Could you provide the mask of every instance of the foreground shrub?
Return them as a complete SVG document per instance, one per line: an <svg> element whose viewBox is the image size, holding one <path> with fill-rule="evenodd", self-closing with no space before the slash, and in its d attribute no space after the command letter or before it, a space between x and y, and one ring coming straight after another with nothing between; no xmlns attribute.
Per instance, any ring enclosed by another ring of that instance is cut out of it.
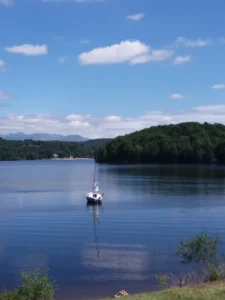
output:
<svg viewBox="0 0 225 300"><path fill-rule="evenodd" d="M157 274L156 277L157 280L162 288L162 289L166 289L169 288L169 280L170 278L168 274Z"/></svg>
<svg viewBox="0 0 225 300"><path fill-rule="evenodd" d="M47 274L42 274L37 270L34 271L34 272L30 274L24 273L20 276L22 276L22 284L17 290L13 291L6 291L2 294L0 296L0 300L52 300L54 295L54 286L52 282L48 278Z"/></svg>
<svg viewBox="0 0 225 300"><path fill-rule="evenodd" d="M204 281L207 282L212 281L210 282L215 281L224 280L225 278L225 264L223 263L221 263L217 265L211 264L209 264L207 268L203 270L204 277Z"/></svg>
<svg viewBox="0 0 225 300"><path fill-rule="evenodd" d="M191 272L182 274L176 276L173 274L158 274L156 277L156 278L160 285L162 289L173 288L178 288L188 286L190 286L203 283L204 281L204 279L203 274L198 274L194 272Z"/></svg>
<svg viewBox="0 0 225 300"><path fill-rule="evenodd" d="M220 255L219 251L219 247L221 243L221 238L217 235L211 236L206 233L202 233L190 239L182 240L176 253L182 258L182 262L189 263L193 262L201 264L201 270L197 273L193 272L184 274L180 274L178 277L172 274L161 274L156 276L156 278L163 289L170 287L181 287L199 284L206 282L209 282L221 280L225 280L225 268L224 257Z"/></svg>
<svg viewBox="0 0 225 300"><path fill-rule="evenodd" d="M180 241L180 245L176 253L181 257L183 262L190 263L190 262L205 263L215 264L218 260L219 255L218 252L221 241L220 237L218 235L212 236L208 235L208 233L202 233L193 238Z"/></svg>

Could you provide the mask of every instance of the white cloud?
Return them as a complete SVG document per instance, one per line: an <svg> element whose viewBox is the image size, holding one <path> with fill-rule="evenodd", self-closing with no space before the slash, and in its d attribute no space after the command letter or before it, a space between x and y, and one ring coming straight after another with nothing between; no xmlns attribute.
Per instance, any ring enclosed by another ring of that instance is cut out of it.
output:
<svg viewBox="0 0 225 300"><path fill-rule="evenodd" d="M151 56L148 52L148 54L141 55L133 58L130 62L131 65L140 64L148 62L151 60Z"/></svg>
<svg viewBox="0 0 225 300"><path fill-rule="evenodd" d="M198 106L193 109L198 112L205 113L211 113L218 114L225 113L225 105L221 104L222 105L214 105Z"/></svg>
<svg viewBox="0 0 225 300"><path fill-rule="evenodd" d="M5 51L18 54L22 54L28 56L36 56L43 55L47 54L48 50L47 45L39 45L23 44L23 45L8 47L5 48Z"/></svg>
<svg viewBox="0 0 225 300"><path fill-rule="evenodd" d="M188 39L181 36L176 39L175 44L176 47L188 47L192 48L203 47L208 46L210 44L210 40L206 39L200 39L202 38L194 39Z"/></svg>
<svg viewBox="0 0 225 300"><path fill-rule="evenodd" d="M0 100L6 100L10 99L11 96L8 94L2 91L0 91Z"/></svg>
<svg viewBox="0 0 225 300"><path fill-rule="evenodd" d="M224 89L225 88L225 84L216 84L211 87L213 89Z"/></svg>
<svg viewBox="0 0 225 300"><path fill-rule="evenodd" d="M90 138L113 137L126 134L152 126L167 124L174 124L183 122L196 121L201 123L205 122L214 123L220 123L225 124L225 105L219 104L221 105L214 105L198 106L184 112L175 113L171 113L160 111L152 111L136 117L115 116L111 115L103 117L98 116L86 115L72 114L65 117L57 118L47 114L27 115L12 114L5 116L0 116L0 124L1 122L0 133L3 134L22 131L26 133L43 132L65 134L79 134Z"/></svg>
<svg viewBox="0 0 225 300"><path fill-rule="evenodd" d="M158 49L160 50L153 50L149 52L149 53L145 55L141 55L136 57L132 59L130 63L133 65L138 64L154 61L163 61L168 59L173 56L174 52L169 50L164 50Z"/></svg>
<svg viewBox="0 0 225 300"><path fill-rule="evenodd" d="M144 13L140 13L138 14L128 15L126 18L126 19L134 21L139 21L145 17L145 14Z"/></svg>
<svg viewBox="0 0 225 300"><path fill-rule="evenodd" d="M70 58L68 57L59 57L58 60L59 63L62 64L68 59Z"/></svg>
<svg viewBox="0 0 225 300"><path fill-rule="evenodd" d="M13 0L0 0L0 4L2 4L6 6L9 6L13 4Z"/></svg>
<svg viewBox="0 0 225 300"><path fill-rule="evenodd" d="M122 120L121 119L121 117L119 116L108 116L104 118L104 121L115 122Z"/></svg>
<svg viewBox="0 0 225 300"><path fill-rule="evenodd" d="M135 41L123 41L119 44L115 44L111 46L99 48L94 49L89 52L85 52L79 55L78 59L81 64L109 64L120 63L130 61L134 58L141 55L149 53L150 49L147 45L144 44L137 40Z"/></svg>
<svg viewBox="0 0 225 300"><path fill-rule="evenodd" d="M179 93L174 93L172 94L171 94L170 98L174 100L183 99L185 96Z"/></svg>
<svg viewBox="0 0 225 300"><path fill-rule="evenodd" d="M67 116L66 119L70 121L82 121L87 120L92 117L92 116L88 114L86 115L75 114L71 114Z"/></svg>
<svg viewBox="0 0 225 300"><path fill-rule="evenodd" d="M4 61L0 59L0 72L2 72L6 70L6 65L5 61Z"/></svg>
<svg viewBox="0 0 225 300"><path fill-rule="evenodd" d="M106 47L96 48L88 52L81 53L78 58L79 63L83 65L96 64L112 64L128 62L131 64L145 63L151 61L160 61L165 60L169 58L173 55L173 51L169 50L153 50L147 45L143 43L138 40L133 41L127 40L128 41L123 41L118 44L111 45Z"/></svg>
<svg viewBox="0 0 225 300"><path fill-rule="evenodd" d="M186 56L177 56L174 60L174 64L177 65L187 63L191 61L192 59L192 57L188 55L184 55Z"/></svg>

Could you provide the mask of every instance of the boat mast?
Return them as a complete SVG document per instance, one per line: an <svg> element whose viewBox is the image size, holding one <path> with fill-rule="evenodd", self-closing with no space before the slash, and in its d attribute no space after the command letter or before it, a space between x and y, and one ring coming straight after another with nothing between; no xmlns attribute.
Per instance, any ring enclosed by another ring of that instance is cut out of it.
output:
<svg viewBox="0 0 225 300"><path fill-rule="evenodd" d="M96 176L97 162L96 164L97 156L97 151L96 149L95 158L95 165L94 174L93 187L94 188L96 180Z"/></svg>
<svg viewBox="0 0 225 300"><path fill-rule="evenodd" d="M96 161L95 163L94 176L93 182L93 186L94 186L96 179Z"/></svg>

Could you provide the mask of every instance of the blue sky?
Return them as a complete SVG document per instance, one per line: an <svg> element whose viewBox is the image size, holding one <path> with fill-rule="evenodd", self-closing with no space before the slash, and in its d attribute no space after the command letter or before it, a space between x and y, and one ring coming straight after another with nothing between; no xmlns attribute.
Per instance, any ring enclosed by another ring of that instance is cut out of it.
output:
<svg viewBox="0 0 225 300"><path fill-rule="evenodd" d="M23 131L28 133L35 132L43 132L67 134L79 134L92 138L98 137L115 136L154 125L176 123L184 121L217 122L225 123L225 71L224 67L225 55L225 0L214 0L196 1L164 0L12 0L0 0L0 133Z"/></svg>

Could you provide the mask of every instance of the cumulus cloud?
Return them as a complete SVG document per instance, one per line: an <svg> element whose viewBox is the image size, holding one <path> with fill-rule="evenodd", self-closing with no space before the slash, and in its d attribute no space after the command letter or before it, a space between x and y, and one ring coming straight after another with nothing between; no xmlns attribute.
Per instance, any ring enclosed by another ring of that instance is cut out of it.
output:
<svg viewBox="0 0 225 300"><path fill-rule="evenodd" d="M121 117L119 116L108 116L104 118L104 121L115 122L122 120L121 119Z"/></svg>
<svg viewBox="0 0 225 300"><path fill-rule="evenodd" d="M8 94L2 91L0 91L0 100L6 100L10 99L11 96Z"/></svg>
<svg viewBox="0 0 225 300"><path fill-rule="evenodd" d="M198 112L205 113L209 113L218 114L225 113L225 105L221 104L222 105L214 105L198 106L193 109Z"/></svg>
<svg viewBox="0 0 225 300"><path fill-rule="evenodd" d="M213 89L224 89L225 88L225 84L216 84L211 87Z"/></svg>
<svg viewBox="0 0 225 300"><path fill-rule="evenodd" d="M171 50L162 50L164 49L153 50L147 45L143 43L138 40L130 41L132 40L126 40L128 41L123 41L118 44L111 45L106 47L96 48L88 52L84 52L79 55L78 60L81 65L98 64L114 64L128 62L131 64L145 63L151 61L160 61L165 60L171 57L175 53Z"/></svg>
<svg viewBox="0 0 225 300"><path fill-rule="evenodd" d="M130 61L131 66L132 65L144 63L154 61L163 61L168 59L172 57L174 53L173 51L166 50L162 50L158 49L160 50L153 50L147 54L145 55L141 55L134 58Z"/></svg>
<svg viewBox="0 0 225 300"><path fill-rule="evenodd" d="M9 6L13 4L13 0L0 0L0 4L2 4L6 6Z"/></svg>
<svg viewBox="0 0 225 300"><path fill-rule="evenodd" d="M110 46L100 48L96 48L88 52L85 52L79 55L78 59L81 64L112 64L125 62L130 61L135 57L149 53L150 49L148 46L144 44L137 40L135 41L123 41L119 44L115 44Z"/></svg>
<svg viewBox="0 0 225 300"><path fill-rule="evenodd" d="M90 115L71 114L65 117L57 118L47 114L27 115L12 114L5 116L0 116L0 121L1 125L0 130L0 134L6 134L12 132L17 132L21 131L27 133L44 132L66 134L79 134L83 136L91 138L112 137L120 135L128 134L132 132L153 126L164 124L174 124L183 122L196 121L198 122L221 123L225 124L225 105L221 104L219 105L210 105L193 107L191 110L180 113L171 113L160 111L152 111L139 116L129 118L121 116L111 115L103 117Z"/></svg>
<svg viewBox="0 0 225 300"><path fill-rule="evenodd" d="M145 17L145 14L144 13L140 13L138 14L128 15L126 18L126 19L134 21L139 21Z"/></svg>
<svg viewBox="0 0 225 300"><path fill-rule="evenodd" d="M203 47L208 46L210 44L210 40L206 39L200 39L202 38L194 39L188 39L184 37L181 36L177 38L174 45L177 47L188 47L192 48Z"/></svg>
<svg viewBox="0 0 225 300"><path fill-rule="evenodd" d="M187 55L183 56L177 56L174 60L174 64L177 65L187 63L191 61L192 60L191 56Z"/></svg>
<svg viewBox="0 0 225 300"><path fill-rule="evenodd" d="M174 93L172 94L171 94L170 98L174 100L183 99L185 96L179 93Z"/></svg>
<svg viewBox="0 0 225 300"><path fill-rule="evenodd" d="M5 51L12 53L25 55L28 56L33 56L46 55L48 51L47 45L39 45L23 44L23 45L8 47L5 48Z"/></svg>

